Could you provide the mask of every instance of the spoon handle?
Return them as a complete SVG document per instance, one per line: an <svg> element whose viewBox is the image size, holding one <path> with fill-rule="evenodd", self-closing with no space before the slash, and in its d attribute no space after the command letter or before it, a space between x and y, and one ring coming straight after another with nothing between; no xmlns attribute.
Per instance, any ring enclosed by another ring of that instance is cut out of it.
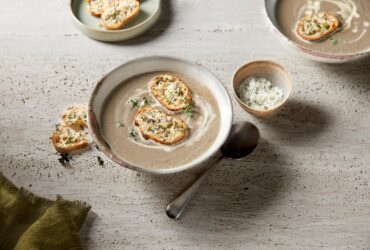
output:
<svg viewBox="0 0 370 250"><path fill-rule="evenodd" d="M184 209L194 195L201 185L205 179L223 158L222 155L221 157L217 157L210 165L212 166L204 173L203 173L201 177L196 181L183 193L170 203L168 204L166 208L166 212L169 217L173 219L175 219L179 218Z"/></svg>

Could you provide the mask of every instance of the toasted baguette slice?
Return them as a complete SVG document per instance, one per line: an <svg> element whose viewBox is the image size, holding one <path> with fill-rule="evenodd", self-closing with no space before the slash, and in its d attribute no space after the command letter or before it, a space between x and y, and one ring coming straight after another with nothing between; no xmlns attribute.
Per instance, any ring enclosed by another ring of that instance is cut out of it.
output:
<svg viewBox="0 0 370 250"><path fill-rule="evenodd" d="M139 127L140 132L145 139L150 139L158 143L166 145L171 145L176 143L182 140L188 136L189 131L187 126L184 121L169 115L164 112L154 108L148 106L139 109L135 117L135 125Z"/></svg>
<svg viewBox="0 0 370 250"><path fill-rule="evenodd" d="M62 126L57 126L51 138L53 144L55 148L59 153L63 154L70 153L77 150L82 149L88 146L88 142L86 134L83 130L76 130L66 125L60 125Z"/></svg>
<svg viewBox="0 0 370 250"><path fill-rule="evenodd" d="M61 118L66 125L71 127L79 129L81 126L86 127L87 127L87 112L85 108L81 107L70 106L61 116Z"/></svg>
<svg viewBox="0 0 370 250"><path fill-rule="evenodd" d="M140 2L136 0L116 0L113 5L109 7L102 13L101 18L101 23L106 29L111 30L115 30L120 29L129 22L138 16L140 11Z"/></svg>
<svg viewBox="0 0 370 250"><path fill-rule="evenodd" d="M87 9L90 14L97 17L100 17L102 13L103 13L105 9L109 7L110 3L114 1L111 0L88 0L88 4Z"/></svg>
<svg viewBox="0 0 370 250"><path fill-rule="evenodd" d="M297 32L299 36L305 40L310 41L318 41L322 40L326 38L331 34L339 29L340 23L338 18L334 15L328 12L317 14L303 17L298 23L297 28Z"/></svg>
<svg viewBox="0 0 370 250"><path fill-rule="evenodd" d="M184 110L187 106L191 104L192 100L191 92L186 83L175 76L168 74L160 75L155 77L150 81L149 86L150 91L154 98L165 108L172 111L177 111Z"/></svg>

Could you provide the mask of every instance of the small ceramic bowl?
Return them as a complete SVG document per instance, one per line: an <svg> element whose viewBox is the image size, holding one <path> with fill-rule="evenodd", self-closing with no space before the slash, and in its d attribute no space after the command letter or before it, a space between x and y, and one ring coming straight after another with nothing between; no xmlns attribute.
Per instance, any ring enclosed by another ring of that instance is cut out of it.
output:
<svg viewBox="0 0 370 250"><path fill-rule="evenodd" d="M272 61L253 61L255 62L248 63L244 65L235 72L233 79L233 92L236 99L242 108L246 111L255 115L260 116L265 116L273 113L279 110L279 109L288 99L293 87L293 83L292 78L288 71L280 65ZM259 110L252 108L243 102L239 97L237 93L241 81L252 76L261 77L270 80L274 86L278 86L282 90L284 95L283 99L280 103L273 107L267 110Z"/></svg>
<svg viewBox="0 0 370 250"><path fill-rule="evenodd" d="M161 0L146 0L141 2L140 7L140 15L130 22L120 30L107 30L99 25L100 21L99 17L92 16L87 10L87 6L88 4L86 0L70 0L70 11L72 18L73 22L78 29L84 34L89 37L96 40L107 42L116 42L131 39L138 36L148 30L159 19L161 11Z"/></svg>

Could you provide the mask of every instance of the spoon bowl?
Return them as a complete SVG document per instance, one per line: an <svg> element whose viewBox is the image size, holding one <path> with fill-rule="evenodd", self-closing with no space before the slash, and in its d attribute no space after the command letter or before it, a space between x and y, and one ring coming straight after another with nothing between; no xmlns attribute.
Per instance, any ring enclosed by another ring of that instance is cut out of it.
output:
<svg viewBox="0 0 370 250"><path fill-rule="evenodd" d="M229 136L225 142L221 149L222 155L227 158L238 159L244 158L248 155L253 152L256 147L258 143L259 137L259 132L257 128L252 124L248 122L241 122L239 123L235 123L232 127Z"/></svg>
<svg viewBox="0 0 370 250"><path fill-rule="evenodd" d="M182 194L166 206L166 212L169 217L174 219L179 218L183 211L186 206L198 189L208 175L217 165L222 159L227 158L238 160L243 158L249 155L256 147L258 143L259 137L259 132L257 128L252 124L248 122L241 122L233 124L230 133L227 139L221 149L221 156L215 159L210 168Z"/></svg>

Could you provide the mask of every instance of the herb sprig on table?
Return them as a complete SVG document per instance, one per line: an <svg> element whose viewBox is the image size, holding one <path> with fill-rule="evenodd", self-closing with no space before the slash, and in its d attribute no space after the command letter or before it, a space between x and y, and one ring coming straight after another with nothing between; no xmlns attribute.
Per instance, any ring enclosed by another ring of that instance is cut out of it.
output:
<svg viewBox="0 0 370 250"><path fill-rule="evenodd" d="M62 166L65 166L69 165L69 164L71 157L70 158L68 153L64 154L60 154L60 158L58 158L59 164L60 162Z"/></svg>

